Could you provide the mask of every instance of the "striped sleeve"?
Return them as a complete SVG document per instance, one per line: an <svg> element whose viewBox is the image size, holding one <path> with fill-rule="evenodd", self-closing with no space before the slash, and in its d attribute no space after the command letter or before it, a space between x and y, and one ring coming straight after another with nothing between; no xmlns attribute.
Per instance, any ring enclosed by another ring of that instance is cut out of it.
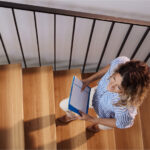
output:
<svg viewBox="0 0 150 150"><path fill-rule="evenodd" d="M118 65L126 62L126 61L130 61L131 60L127 57L125 56L121 56L116 58L111 62L110 67L110 75L112 75L114 71L118 66Z"/></svg>
<svg viewBox="0 0 150 150"><path fill-rule="evenodd" d="M122 129L126 128L130 128L133 124L134 122L134 118L130 117L132 116L130 115L128 110L126 109L127 110L123 110L119 109L118 111L118 108L116 112L115 110L116 127Z"/></svg>

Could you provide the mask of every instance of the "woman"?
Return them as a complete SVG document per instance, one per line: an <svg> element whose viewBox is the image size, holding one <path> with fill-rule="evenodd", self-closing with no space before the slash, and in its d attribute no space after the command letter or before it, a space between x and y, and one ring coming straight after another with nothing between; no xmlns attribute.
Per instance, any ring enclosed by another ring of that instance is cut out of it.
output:
<svg viewBox="0 0 150 150"><path fill-rule="evenodd" d="M137 113L137 108L141 105L147 94L149 90L150 80L149 68L147 64L143 62L136 60L131 60L125 56L120 56L113 60L110 65L103 68L98 72L87 79L83 80L83 85L82 90L93 81L102 78L96 87L92 88L90 98L90 107L94 109L97 114L98 118L91 116L80 111L81 116L74 115L71 111L68 110L68 98L60 102L60 106L66 113L66 115L58 119L62 122L69 122L73 120L79 119L89 121L94 123L86 129L93 132L98 132L101 128L102 130L111 129L115 127L122 129L131 127L134 123L134 119Z"/></svg>

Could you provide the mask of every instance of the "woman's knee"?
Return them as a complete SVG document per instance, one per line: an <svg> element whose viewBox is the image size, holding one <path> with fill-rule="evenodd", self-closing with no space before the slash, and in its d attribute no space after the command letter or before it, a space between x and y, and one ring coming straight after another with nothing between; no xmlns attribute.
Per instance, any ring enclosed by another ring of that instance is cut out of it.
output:
<svg viewBox="0 0 150 150"><path fill-rule="evenodd" d="M59 104L59 106L62 110L67 111L68 111L68 108L69 98L65 98L67 99L63 99Z"/></svg>

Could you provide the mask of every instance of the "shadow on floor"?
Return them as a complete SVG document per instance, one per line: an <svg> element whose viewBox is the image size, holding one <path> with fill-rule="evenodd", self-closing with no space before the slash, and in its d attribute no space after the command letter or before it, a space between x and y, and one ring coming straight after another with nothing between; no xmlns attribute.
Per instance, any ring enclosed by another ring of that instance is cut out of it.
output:
<svg viewBox="0 0 150 150"><path fill-rule="evenodd" d="M29 134L33 131L40 130L43 128L53 125L55 122L55 115L53 114L51 115L45 116L37 118L27 121L24 122L24 126L25 140L25 149L36 149L38 148L34 145L36 144L35 141L34 137L30 135L32 134ZM42 147L44 148L45 146L41 146L40 149L42 149ZM52 142L51 145L53 144Z"/></svg>

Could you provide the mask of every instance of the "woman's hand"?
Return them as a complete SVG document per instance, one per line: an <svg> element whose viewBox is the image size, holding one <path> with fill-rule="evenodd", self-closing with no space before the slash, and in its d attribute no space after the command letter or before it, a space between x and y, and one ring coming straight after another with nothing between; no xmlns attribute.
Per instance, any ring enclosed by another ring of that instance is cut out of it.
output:
<svg viewBox="0 0 150 150"><path fill-rule="evenodd" d="M83 112L79 110L80 116L78 116L78 119L82 120L91 121L92 123L93 117L87 114L86 114Z"/></svg>
<svg viewBox="0 0 150 150"><path fill-rule="evenodd" d="M87 87L90 82L86 79L81 81L83 82L83 83L81 91L83 91L86 87L86 85Z"/></svg>

